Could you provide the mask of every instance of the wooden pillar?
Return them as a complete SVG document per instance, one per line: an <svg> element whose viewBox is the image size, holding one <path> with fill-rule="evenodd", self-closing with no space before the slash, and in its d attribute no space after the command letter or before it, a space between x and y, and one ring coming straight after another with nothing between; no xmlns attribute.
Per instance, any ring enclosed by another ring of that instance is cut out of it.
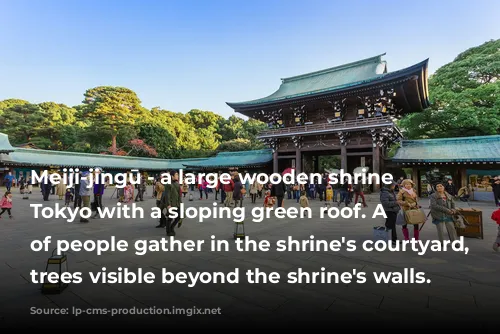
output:
<svg viewBox="0 0 500 334"><path fill-rule="evenodd" d="M459 187L463 187L468 185L467 175L466 168L462 167L460 168L459 169L459 178L460 182Z"/></svg>
<svg viewBox="0 0 500 334"><path fill-rule="evenodd" d="M415 186L418 196L421 196L421 188L420 184L418 167L416 166L412 168L412 174L411 178Z"/></svg>
<svg viewBox="0 0 500 334"><path fill-rule="evenodd" d="M278 153L279 152L275 151L273 153L273 173L279 173L278 168L279 168L278 161Z"/></svg>
<svg viewBox="0 0 500 334"><path fill-rule="evenodd" d="M296 175L302 172L302 154L300 148L296 148L295 168Z"/></svg>
<svg viewBox="0 0 500 334"><path fill-rule="evenodd" d="M345 171L343 172L346 173L348 172L347 167L348 169L347 160L347 152L346 145L342 144L341 145L341 169Z"/></svg>
<svg viewBox="0 0 500 334"><path fill-rule="evenodd" d="M372 153L372 160L373 164L372 169L373 167L373 173L376 173L380 175L380 147L379 145L375 145L373 148ZM380 184L373 184L373 191L376 192L380 190Z"/></svg>

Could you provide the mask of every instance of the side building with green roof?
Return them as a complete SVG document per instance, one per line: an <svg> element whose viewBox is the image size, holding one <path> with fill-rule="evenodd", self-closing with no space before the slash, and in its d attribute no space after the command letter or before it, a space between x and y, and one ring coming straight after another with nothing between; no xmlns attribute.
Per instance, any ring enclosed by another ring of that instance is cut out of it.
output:
<svg viewBox="0 0 500 334"><path fill-rule="evenodd" d="M406 177L410 176L417 186L420 196L427 196L428 185L437 180L452 179L457 188L470 185L472 189L475 200L493 200L491 183L493 178L500 175L500 135L467 137L417 140L403 140L394 156L386 161L387 169L402 169L408 171L408 175L400 175Z"/></svg>
<svg viewBox="0 0 500 334"><path fill-rule="evenodd" d="M61 170L65 168L77 168L81 170L98 167L112 173L128 171L136 169L154 174L158 174L165 171L182 169L195 171L220 170L225 171L236 168L240 168L252 170L267 171L272 159L272 152L268 150L245 151L235 152L222 152L213 157L185 159L164 159L108 155L46 150L29 148L13 147L6 134L0 133L0 177L2 181L5 174L10 171L17 177L30 175L32 170L39 172L46 170Z"/></svg>

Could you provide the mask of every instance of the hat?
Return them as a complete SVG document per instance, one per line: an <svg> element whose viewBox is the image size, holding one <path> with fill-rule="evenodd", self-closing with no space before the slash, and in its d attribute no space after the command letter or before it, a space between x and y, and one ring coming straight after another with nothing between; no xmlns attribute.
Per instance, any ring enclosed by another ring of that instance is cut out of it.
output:
<svg viewBox="0 0 500 334"><path fill-rule="evenodd" d="M387 188L391 188L391 186L397 186L397 184L393 179L390 183L386 184L383 185Z"/></svg>
<svg viewBox="0 0 500 334"><path fill-rule="evenodd" d="M435 180L432 182L432 186L434 190L436 187L436 186L440 184L444 186L447 183L441 180Z"/></svg>
<svg viewBox="0 0 500 334"><path fill-rule="evenodd" d="M410 179L406 179L401 182L401 186L404 187L407 185L405 184L412 184L410 185L414 186L414 182Z"/></svg>

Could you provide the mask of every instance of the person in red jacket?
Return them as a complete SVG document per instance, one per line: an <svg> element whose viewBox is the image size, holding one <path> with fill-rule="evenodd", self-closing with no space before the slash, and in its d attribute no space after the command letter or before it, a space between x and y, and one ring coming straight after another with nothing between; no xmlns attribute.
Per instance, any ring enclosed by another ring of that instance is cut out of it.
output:
<svg viewBox="0 0 500 334"><path fill-rule="evenodd" d="M228 184L225 184L223 185L223 189L226 195L224 204L227 208L228 207L232 205L234 201L233 200L234 182L234 177L232 177L232 178Z"/></svg>
<svg viewBox="0 0 500 334"><path fill-rule="evenodd" d="M6 191L3 197L1 198L0 202L0 206L1 210L0 213L0 217L1 219L1 215L6 211L11 219L13 218L11 211L13 206L12 203L12 195L10 191Z"/></svg>
<svg viewBox="0 0 500 334"><path fill-rule="evenodd" d="M493 250L498 251L498 250L500 246L500 208L492 213L491 219L497 223L498 225L498 231L496 241L493 245Z"/></svg>

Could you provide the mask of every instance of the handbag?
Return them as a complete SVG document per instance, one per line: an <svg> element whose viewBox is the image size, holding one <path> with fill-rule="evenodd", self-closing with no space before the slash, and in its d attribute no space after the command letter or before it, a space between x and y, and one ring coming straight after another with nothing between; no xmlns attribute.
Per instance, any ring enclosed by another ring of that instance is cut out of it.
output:
<svg viewBox="0 0 500 334"><path fill-rule="evenodd" d="M373 241L379 241L377 240L387 241L391 240L391 229L389 229L383 226L375 226L377 227L373 227Z"/></svg>
<svg viewBox="0 0 500 334"><path fill-rule="evenodd" d="M409 224L416 225L425 223L427 218L425 214L422 209L411 209L404 212L406 223Z"/></svg>
<svg viewBox="0 0 500 334"><path fill-rule="evenodd" d="M459 213L459 214L453 216L453 219L455 227L459 229L465 229L469 224L468 222L463 215Z"/></svg>
<svg viewBox="0 0 500 334"><path fill-rule="evenodd" d="M405 215L403 210L400 210L397 215L396 221L396 225L406 225Z"/></svg>

